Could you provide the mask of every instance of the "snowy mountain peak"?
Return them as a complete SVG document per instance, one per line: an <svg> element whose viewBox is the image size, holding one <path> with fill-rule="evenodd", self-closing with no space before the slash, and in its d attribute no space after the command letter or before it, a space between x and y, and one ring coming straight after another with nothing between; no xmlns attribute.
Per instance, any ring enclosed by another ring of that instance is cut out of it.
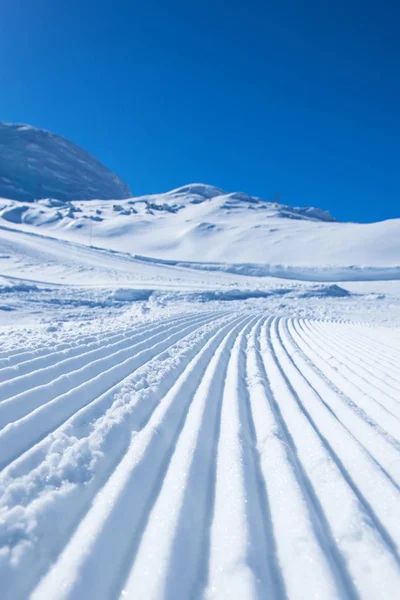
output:
<svg viewBox="0 0 400 600"><path fill-rule="evenodd" d="M217 196L224 195L225 193L222 189L217 187L205 184L199 183L192 183L175 189L170 191L169 194L176 196L182 196L186 197L191 196L198 196L204 199L210 199Z"/></svg>
<svg viewBox="0 0 400 600"><path fill-rule="evenodd" d="M192 183L172 190L166 193L149 195L133 198L129 203L145 203L149 211L154 210L158 212L165 210L169 212L177 212L189 206L205 203L209 205L209 209L219 209L226 214L230 211L237 213L239 211L258 210L271 216L286 218L311 220L332 222L337 220L327 211L313 207L295 207L266 201L259 197L249 195L243 192L232 192L228 193L220 188L206 184Z"/></svg>
<svg viewBox="0 0 400 600"><path fill-rule="evenodd" d="M64 201L96 199L123 199L132 196L127 184L86 151L64 138L48 131L27 125L0 122L0 197L10 198L20 201L31 202L37 199L49 197Z"/></svg>

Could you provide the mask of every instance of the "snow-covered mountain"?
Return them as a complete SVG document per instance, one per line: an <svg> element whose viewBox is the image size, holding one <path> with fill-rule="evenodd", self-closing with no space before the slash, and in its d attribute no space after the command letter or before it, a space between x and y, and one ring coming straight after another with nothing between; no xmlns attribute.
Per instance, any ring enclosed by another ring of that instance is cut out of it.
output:
<svg viewBox="0 0 400 600"><path fill-rule="evenodd" d="M400 219L368 224L346 223L337 222L329 213L317 208L302 207L298 208L269 202L241 193L227 193L218 188L202 184L191 184L166 193L119 200L65 201L44 199L31 204L5 200L0 201L0 223L10 226L84 244L160 259L176 261L234 263L237 273L240 265L246 264L245 271L250 272L248 263L263 265L263 274L290 272L290 267L315 270L330 267L329 278L333 277L332 268L354 269L362 267L391 268L400 266ZM315 278L314 274L307 273L307 277Z"/></svg>
<svg viewBox="0 0 400 600"><path fill-rule="evenodd" d="M400 219L366 225L336 222L329 213L313 208L294 208L196 183L164 194L118 199L130 191L107 175L97 180L98 167L79 152L62 154L52 138L54 153L30 146L32 160L24 171L22 150L7 157L16 170L2 170L14 199L0 199L0 565L1 599L66 600L127 598L288 599L397 599L400 586ZM51 197L28 202L25 170L44 185L38 191ZM85 178L89 163L94 166L92 184ZM36 131L22 130L27 135L37 139Z"/></svg>
<svg viewBox="0 0 400 600"><path fill-rule="evenodd" d="M88 153L63 138L43 130L24 125L0 123L0 225L35 232L64 240L147 257L152 259L196 263L220 263L242 273L294 276L303 278L324 279L323 270L329 268L328 278L358 278L360 274L348 269L381 269L374 276L394 277L393 268L400 270L400 219L368 224L338 223L328 211L313 207L295 207L271 202L240 192L228 193L220 188L199 183L187 185L165 193L133 197L127 185Z"/></svg>
<svg viewBox="0 0 400 600"><path fill-rule="evenodd" d="M64 138L44 130L21 124L0 123L0 196L28 202L42 198L50 197L62 200L85 200L94 198L107 199L120 199L132 196L129 187L118 177L87 152Z"/></svg>

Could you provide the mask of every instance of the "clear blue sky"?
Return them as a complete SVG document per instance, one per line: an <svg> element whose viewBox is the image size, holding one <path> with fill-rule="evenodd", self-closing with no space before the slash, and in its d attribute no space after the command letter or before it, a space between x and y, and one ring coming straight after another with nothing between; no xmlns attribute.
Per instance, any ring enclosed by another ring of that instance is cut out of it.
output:
<svg viewBox="0 0 400 600"><path fill-rule="evenodd" d="M28 123L60 133L91 152L128 182L134 195L167 190L193 181L213 184L230 191L241 190L270 200L279 189L283 203L326 207L339 219L369 221L400 216L400 4L391 0L363 1L237 0L139 0L1 0L0 5L0 120Z"/></svg>

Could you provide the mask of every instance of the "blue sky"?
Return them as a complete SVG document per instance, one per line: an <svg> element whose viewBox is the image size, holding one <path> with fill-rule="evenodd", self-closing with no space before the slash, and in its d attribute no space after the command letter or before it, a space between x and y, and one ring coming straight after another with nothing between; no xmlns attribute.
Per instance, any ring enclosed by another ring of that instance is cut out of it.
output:
<svg viewBox="0 0 400 600"><path fill-rule="evenodd" d="M0 4L0 120L28 123L58 132L88 150L128 182L134 195L163 191L191 182L211 183L230 191L241 190L271 200L279 190L282 202L330 209L337 219L367 221L400 217L400 38L399 34L400 6L397 2L363 0L346 2L242 0L167 1L75 0L4 0Z"/></svg>

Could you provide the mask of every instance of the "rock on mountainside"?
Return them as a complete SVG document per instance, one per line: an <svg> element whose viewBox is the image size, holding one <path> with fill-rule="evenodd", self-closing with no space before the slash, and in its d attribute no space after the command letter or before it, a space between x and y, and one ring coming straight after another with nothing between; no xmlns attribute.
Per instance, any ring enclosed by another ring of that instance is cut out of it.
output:
<svg viewBox="0 0 400 600"><path fill-rule="evenodd" d="M127 184L87 152L66 139L47 131L26 125L4 123L0 123L0 197L10 198L20 201L31 202L37 199L49 197L65 201L95 199L124 199L130 197L131 193Z"/></svg>

